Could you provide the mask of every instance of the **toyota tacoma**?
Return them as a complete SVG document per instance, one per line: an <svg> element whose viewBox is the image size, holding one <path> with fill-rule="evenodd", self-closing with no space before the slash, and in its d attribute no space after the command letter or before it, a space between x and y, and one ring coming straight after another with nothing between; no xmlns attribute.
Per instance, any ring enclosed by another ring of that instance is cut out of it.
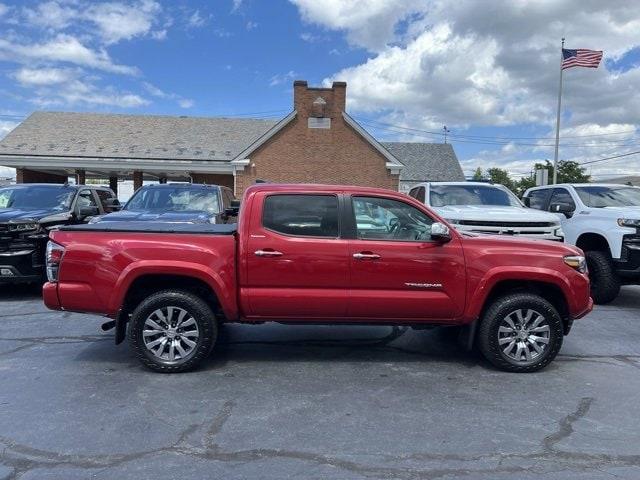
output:
<svg viewBox="0 0 640 480"><path fill-rule="evenodd" d="M102 329L115 328L116 344L128 335L131 346L143 364L159 372L182 372L198 366L214 349L219 328L225 322L262 323L268 321L284 323L406 325L415 327L446 326L459 328L459 339L469 348L475 343L486 358L501 370L529 373L543 368L555 358L573 321L592 310L585 260L579 248L555 242L459 233L419 201L403 194L381 189L343 186L258 184L246 189L236 224L181 224L138 222L108 222L66 227L51 233L47 254L48 283L44 287L44 303L51 309L93 313L110 317Z"/></svg>

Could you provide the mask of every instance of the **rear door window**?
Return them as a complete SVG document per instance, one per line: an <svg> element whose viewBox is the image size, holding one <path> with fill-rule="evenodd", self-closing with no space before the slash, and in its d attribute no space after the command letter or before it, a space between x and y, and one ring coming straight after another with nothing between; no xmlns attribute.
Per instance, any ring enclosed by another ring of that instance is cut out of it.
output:
<svg viewBox="0 0 640 480"><path fill-rule="evenodd" d="M339 232L338 197L333 195L308 195L271 195L265 198L263 213L263 226L268 229L283 234L295 236L338 238Z"/></svg>

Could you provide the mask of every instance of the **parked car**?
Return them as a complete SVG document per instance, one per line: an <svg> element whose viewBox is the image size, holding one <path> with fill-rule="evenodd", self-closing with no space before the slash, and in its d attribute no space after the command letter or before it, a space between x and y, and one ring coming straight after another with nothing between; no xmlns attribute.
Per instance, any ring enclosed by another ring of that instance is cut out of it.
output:
<svg viewBox="0 0 640 480"><path fill-rule="evenodd" d="M640 284L640 188L624 185L602 184L559 184L550 186L536 187L527 190L524 195L525 203L536 209L552 212L561 218L566 242L577 246L585 252L591 279L591 295L596 303L603 304L609 303L618 296L621 285L630 284Z"/></svg>
<svg viewBox="0 0 640 480"><path fill-rule="evenodd" d="M223 223L229 220L226 210L231 208L234 197L230 188L216 185L211 185L184 183L185 184L172 183L170 184L156 184L146 185L138 189L121 210L114 213L93 219L91 223L107 221L113 222L130 221L148 221L178 223Z"/></svg>
<svg viewBox="0 0 640 480"><path fill-rule="evenodd" d="M159 372L177 372L192 369L204 360L214 347L220 322L343 323L426 326L457 326L468 347L476 340L484 357L503 370L527 373L544 367L554 359L574 321L592 309L584 257L578 248L564 244L485 235L461 234L452 229L436 214L416 200L394 191L357 187L262 184L246 189L238 224L215 225L130 222L122 226L112 222L66 227L51 233L47 257L48 281L43 290L45 304L52 309L95 313L113 318L102 329L116 328L116 343L123 341L128 323L130 344L143 364ZM355 212L367 212L374 222L357 222Z"/></svg>
<svg viewBox="0 0 640 480"><path fill-rule="evenodd" d="M426 204L460 231L488 234L496 234L520 236L539 239L562 241L563 237L560 220L555 215L527 208L509 189L501 185L478 182L427 182L418 185L410 190L409 195Z"/></svg>
<svg viewBox="0 0 640 480"><path fill-rule="evenodd" d="M86 222L91 217L117 208L117 201L113 192L108 188L98 186L58 184L20 184L0 188L0 283L22 283L39 282L44 279L45 251L49 231L59 226Z"/></svg>

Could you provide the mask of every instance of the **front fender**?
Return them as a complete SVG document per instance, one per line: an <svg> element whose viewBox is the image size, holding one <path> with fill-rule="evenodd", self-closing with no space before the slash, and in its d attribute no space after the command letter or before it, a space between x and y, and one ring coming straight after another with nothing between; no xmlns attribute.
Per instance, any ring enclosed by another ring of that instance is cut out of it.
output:
<svg viewBox="0 0 640 480"><path fill-rule="evenodd" d="M519 267L507 266L493 268L487 271L483 277L479 280L475 286L471 285L468 291L472 293L467 304L464 316L466 321L469 322L478 318L486 301L494 287L499 283L503 281L534 281L547 283L556 286L561 290L571 309L572 305L570 300L574 295L572 287L568 278L557 271L552 269L539 267L521 266ZM588 288L588 279L586 282Z"/></svg>
<svg viewBox="0 0 640 480"><path fill-rule="evenodd" d="M116 312L120 309L131 286L136 279L146 275L174 275L194 278L207 284L214 292L227 319L236 319L238 315L237 306L235 300L235 286L233 282L203 265L175 260L171 261L163 260L140 260L130 264L122 271L114 287L108 306L110 312Z"/></svg>

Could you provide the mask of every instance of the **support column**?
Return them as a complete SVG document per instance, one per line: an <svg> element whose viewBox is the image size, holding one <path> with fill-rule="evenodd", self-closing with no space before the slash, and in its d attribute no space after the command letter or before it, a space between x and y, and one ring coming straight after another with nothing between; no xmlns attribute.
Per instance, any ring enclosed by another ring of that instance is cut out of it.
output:
<svg viewBox="0 0 640 480"><path fill-rule="evenodd" d="M16 183L58 183L62 184L68 181L67 175L60 175L37 171L30 170L25 168L18 168L16 171Z"/></svg>
<svg viewBox="0 0 640 480"><path fill-rule="evenodd" d="M115 194L117 198L118 192L118 177L116 176L110 176L109 179L109 185L112 191L115 193Z"/></svg>
<svg viewBox="0 0 640 480"><path fill-rule="evenodd" d="M76 169L76 184L81 185L85 185L86 181L86 174L85 170L78 169L77 171Z"/></svg>
<svg viewBox="0 0 640 480"><path fill-rule="evenodd" d="M139 171L134 171L133 174L133 183L134 191L136 191L142 186L143 182L143 172Z"/></svg>

